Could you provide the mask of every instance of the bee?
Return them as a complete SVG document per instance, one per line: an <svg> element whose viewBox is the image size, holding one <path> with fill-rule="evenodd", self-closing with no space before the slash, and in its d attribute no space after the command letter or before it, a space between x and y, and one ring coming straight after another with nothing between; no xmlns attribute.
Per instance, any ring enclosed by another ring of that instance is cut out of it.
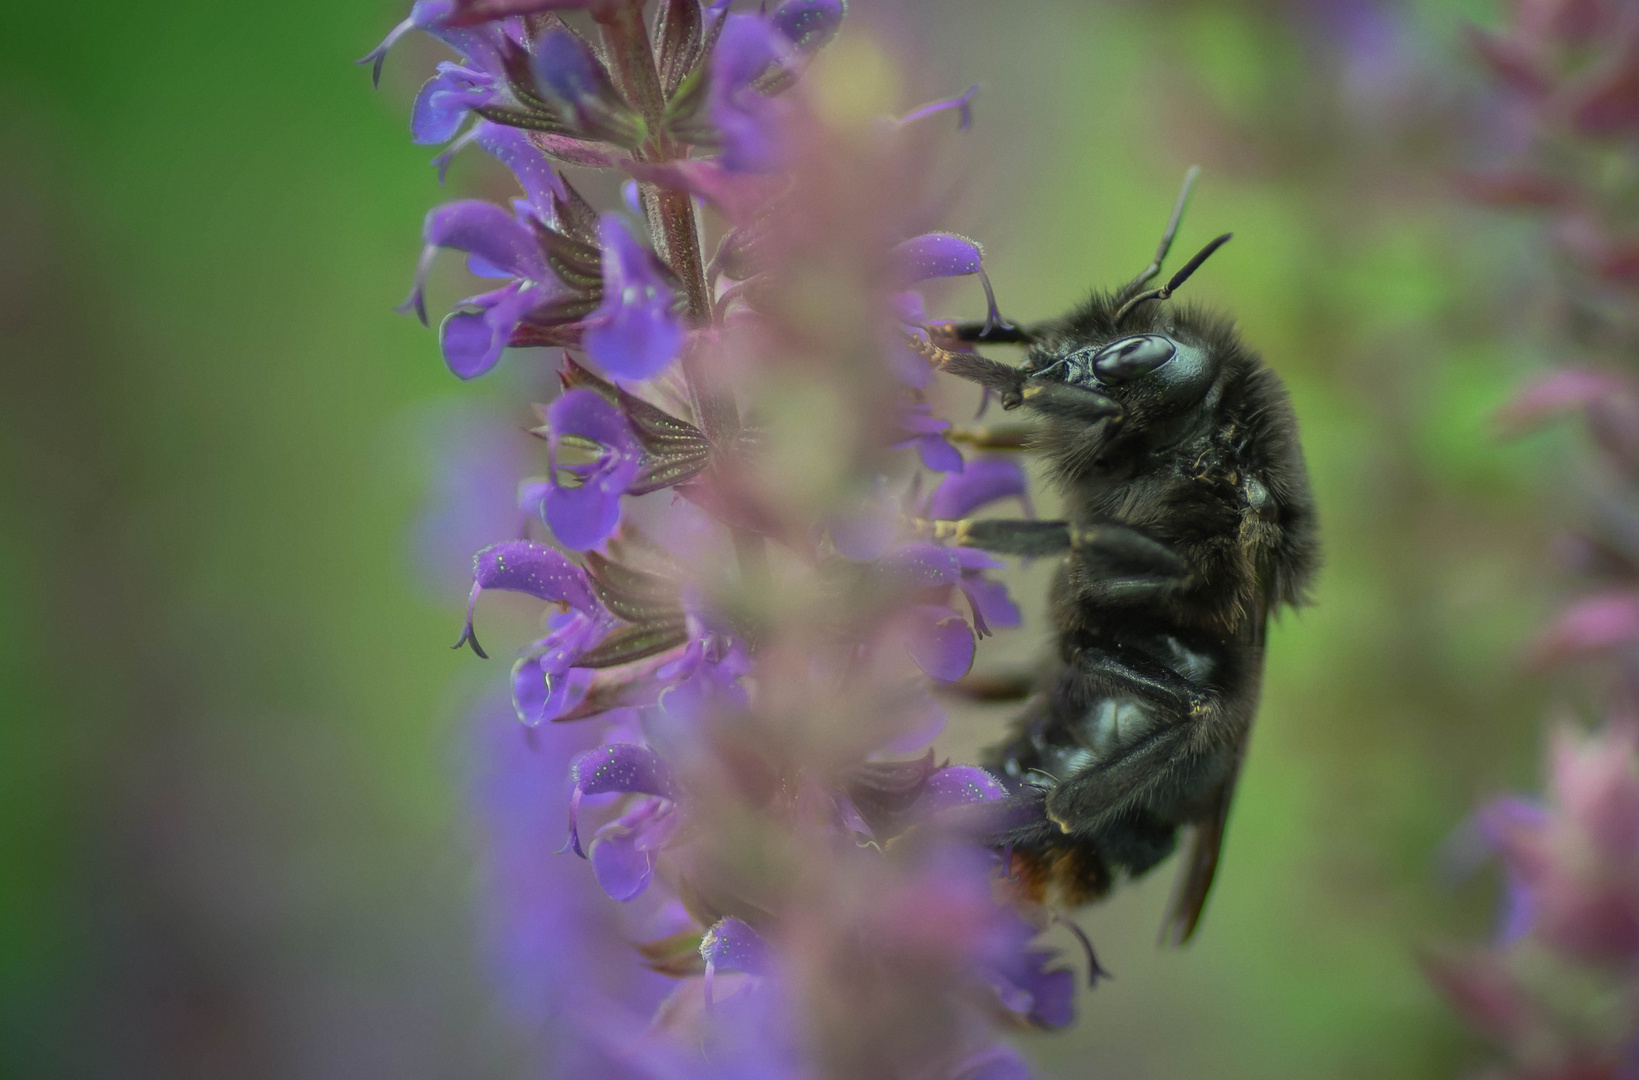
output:
<svg viewBox="0 0 1639 1080"><path fill-rule="evenodd" d="M1103 897L1120 878L1144 875L1174 852L1181 828L1194 830L1162 929L1162 942L1181 945L1195 932L1218 865L1228 812L1258 703L1269 616L1304 603L1320 562L1316 518L1293 411L1282 382L1241 339L1228 315L1169 298L1230 236L1217 237L1159 288L1148 287L1160 274L1198 170L1190 171L1152 263L1115 292L1099 292L1063 318L1028 329L997 322L935 325L919 349L929 360L1041 418L1025 445L1041 455L1064 500L1064 520L970 520L930 522L935 535L997 554L1060 558L1050 597L1057 646L1029 687L1030 702L1005 739L981 759L1012 791L1006 818L990 838L1011 856L1010 871L1036 900L1074 907ZM984 358L971 345L1017 343L1029 350L1020 368Z"/></svg>

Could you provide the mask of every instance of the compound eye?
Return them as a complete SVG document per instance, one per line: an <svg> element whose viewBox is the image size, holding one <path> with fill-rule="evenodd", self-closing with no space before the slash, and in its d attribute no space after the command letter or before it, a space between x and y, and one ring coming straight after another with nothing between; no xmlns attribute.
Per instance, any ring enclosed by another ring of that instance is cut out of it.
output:
<svg viewBox="0 0 1639 1080"><path fill-rule="evenodd" d="M1158 335L1142 335L1121 340L1106 347L1093 358L1093 369L1097 377L1103 382L1117 382L1128 381L1153 371L1169 361L1176 354L1176 345L1168 338Z"/></svg>

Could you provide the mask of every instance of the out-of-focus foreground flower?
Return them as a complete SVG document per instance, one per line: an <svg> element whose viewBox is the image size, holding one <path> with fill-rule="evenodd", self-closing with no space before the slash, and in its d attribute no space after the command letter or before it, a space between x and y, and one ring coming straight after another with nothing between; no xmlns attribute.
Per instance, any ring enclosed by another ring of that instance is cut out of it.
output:
<svg viewBox="0 0 1639 1080"><path fill-rule="evenodd" d="M1553 741L1550 795L1544 803L1502 798L1481 809L1456 846L1460 864L1485 851L1497 857L1505 873L1506 897L1497 942L1488 949L1433 955L1427 965L1436 983L1468 1021L1507 1051L1506 1076L1538 1078L1639 1076L1639 749L1633 712L1639 669L1639 378L1639 142L1639 9L1618 0L1517 0L1504 30L1473 33L1473 45L1496 85L1480 129L1493 160L1464 179L1467 194L1485 203L1538 214L1555 261L1552 346L1566 359L1564 368L1525 389L1503 413L1504 424L1516 430L1568 415L1582 414L1603 459L1588 528L1562 538L1556 552L1564 566L1594 583L1594 588L1556 617L1532 645L1530 659L1538 666L1600 661L1607 686L1606 729L1588 738L1562 730Z"/></svg>
<svg viewBox="0 0 1639 1080"><path fill-rule="evenodd" d="M1073 1015L1073 974L1036 943L1042 915L1017 903L997 856L964 836L971 805L1004 797L983 770L939 763L928 747L944 721L928 683L961 678L981 638L1020 619L985 556L915 539L906 523L932 505L956 515L1026 491L1016 464L961 456L924 394L932 375L905 342L923 322L920 281L973 276L989 295L976 242L924 229L936 192L922 171L929 144L968 124L971 92L890 118L904 103L861 99L855 69L875 46L859 37L820 57L842 24L843 0L788 0L760 13L663 0L649 26L635 0L423 0L366 60L379 69L396 39L419 29L455 51L417 95L410 126L417 142L449 144L435 164L472 145L505 163L521 188L510 208L471 199L433 208L407 308L426 318L440 252L455 251L492 286L454 304L439 328L444 361L463 380L491 372L517 346L551 346L563 392L537 409L545 474L519 484L527 530L477 552L463 643L479 655L487 592L510 591L541 601L542 629L510 668L515 726L483 725L495 959L526 1021L553 1019L559 1067L646 1076L1018 1077L1024 1068L996 1027L1066 1025ZM577 190L592 169L625 183L623 204L596 208ZM540 841L546 820L563 822L562 853ZM607 901L584 903L593 881Z"/></svg>

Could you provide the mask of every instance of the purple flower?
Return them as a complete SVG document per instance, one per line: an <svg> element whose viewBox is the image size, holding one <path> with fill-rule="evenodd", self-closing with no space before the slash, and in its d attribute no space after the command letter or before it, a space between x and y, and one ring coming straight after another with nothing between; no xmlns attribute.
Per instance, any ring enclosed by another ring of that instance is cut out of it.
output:
<svg viewBox="0 0 1639 1080"><path fill-rule="evenodd" d="M501 96L494 86L494 78L485 73L447 62L441 62L434 77L421 87L412 109L411 130L414 143L426 145L441 144L453 138L461 127L470 109L491 104Z"/></svg>
<svg viewBox="0 0 1639 1080"><path fill-rule="evenodd" d="M579 808L583 797L608 793L637 794L673 798L675 791L671 771L661 759L648 748L630 743L611 743L587 752L575 760L569 773L572 787L569 828L569 846L577 855L586 856L579 841L578 826Z"/></svg>
<svg viewBox="0 0 1639 1080"><path fill-rule="evenodd" d="M642 119L625 101L612 83L600 60L579 37L567 30L553 28L536 41L530 67L537 86L577 132L622 146L635 147L642 142L646 135Z"/></svg>
<svg viewBox="0 0 1639 1080"><path fill-rule="evenodd" d="M759 91L755 81L793 47L790 39L763 17L744 14L728 14L712 59L708 112L720 136L720 166L732 172L766 172L778 167L784 158L780 121L786 110L784 103Z"/></svg>
<svg viewBox="0 0 1639 1080"><path fill-rule="evenodd" d="M526 131L480 119L471 130L472 139L483 149L506 165L516 176L529 201L534 217L550 225L553 217L554 196L564 198L567 194L563 181Z"/></svg>
<svg viewBox="0 0 1639 1080"><path fill-rule="evenodd" d="M373 82L379 86L380 75L386 55L397 41L413 30L422 30L453 49L463 57L467 67L486 72L499 72L502 68L500 49L508 31L517 32L522 28L512 22L468 27L450 25L447 20L455 7L451 0L416 0L409 17L394 27L378 46L356 63L371 65Z"/></svg>
<svg viewBox="0 0 1639 1080"><path fill-rule="evenodd" d="M883 571L907 587L927 589L949 585L957 585L968 600L974 615L974 628L980 637L989 636L991 623L1004 629L1020 625L1020 614L1002 584L988 581L983 575L984 571L1001 567L1002 563L975 549L960 547L946 547L919 541L901 545L878 562ZM946 634L953 648L956 640L953 630Z"/></svg>
<svg viewBox="0 0 1639 1080"><path fill-rule="evenodd" d="M1027 515L1031 515L1026 478L1022 467L1013 458L990 457L968 462L960 472L946 475L930 497L925 516L938 519L960 519L969 516L973 511L1000 499L1014 497L1020 500Z"/></svg>
<svg viewBox="0 0 1639 1080"><path fill-rule="evenodd" d="M555 550L523 539L495 544L480 551L473 558L473 585L470 593L467 614L462 633L454 648L469 644L479 656L486 657L474 633L473 618L476 603L483 590L490 589L523 593L581 611L590 611L599 608L584 572Z"/></svg>
<svg viewBox="0 0 1639 1080"><path fill-rule="evenodd" d="M525 283L515 281L500 289L463 300L445 318L439 328L440 347L450 371L463 380L475 378L488 372L497 363L513 332L527 313L540 302L538 292Z"/></svg>
<svg viewBox="0 0 1639 1080"><path fill-rule="evenodd" d="M584 340L587 353L609 374L626 380L643 380L661 372L678 354L686 337L681 321L673 311L675 296L660 272L651 253L634 240L615 215L604 215L599 224L604 282L602 302L594 314Z"/></svg>
<svg viewBox="0 0 1639 1080"><path fill-rule="evenodd" d="M960 453L941 434L950 427L949 422L933 417L931 403L905 403L898 413L899 440L892 444L896 447L915 445L923 464L929 469L940 472L963 472L964 463Z"/></svg>
<svg viewBox="0 0 1639 1080"><path fill-rule="evenodd" d="M799 52L810 54L827 44L839 30L845 11L843 0L786 0L769 13L768 22Z"/></svg>
<svg viewBox="0 0 1639 1080"><path fill-rule="evenodd" d="M712 1000L712 981L718 971L739 972L759 977L770 975L773 967L773 952L762 937L750 926L740 919L729 917L720 920L711 927L702 938L699 950L706 966L704 994L709 1005Z"/></svg>
<svg viewBox="0 0 1639 1080"><path fill-rule="evenodd" d="M563 393L547 411L549 450L554 470L552 485L542 500L542 517L560 543L573 550L586 550L603 542L614 530L620 519L620 500L640 470L641 449L621 413L592 390L578 389ZM596 460L582 464L563 463L564 439L575 439L580 445L597 444ZM564 486L561 476L574 477L579 486Z"/></svg>
<svg viewBox="0 0 1639 1080"><path fill-rule="evenodd" d="M1007 792L996 778L983 769L971 766L950 766L931 773L916 804L918 813L930 815L953 808L1006 798Z"/></svg>
<svg viewBox="0 0 1639 1080"><path fill-rule="evenodd" d="M982 248L977 242L954 234L942 233L929 233L911 238L897 246L893 253L899 268L902 286L906 286L929 279L960 276L977 275L985 292L988 309L986 329L1012 327L998 311L992 286L982 266Z"/></svg>
<svg viewBox="0 0 1639 1080"><path fill-rule="evenodd" d="M425 325L427 318L423 283L437 249L443 247L466 251L483 265L512 275L517 279L501 289L463 300L440 326L440 339L447 366L461 379L472 379L491 370L524 315L561 290L531 230L497 205L479 200L466 200L440 206L429 212L424 228L424 248L412 290L399 311L414 309Z"/></svg>
<svg viewBox="0 0 1639 1080"><path fill-rule="evenodd" d="M597 882L607 895L618 901L631 901L643 894L652 879L655 856L669 841L678 824L676 805L669 798L641 797L634 800L627 811L599 828L593 837L589 850L589 856Z"/></svg>
<svg viewBox="0 0 1639 1080"><path fill-rule="evenodd" d="M513 705L519 721L531 727L554 720L580 705L592 685L593 672L573 666L582 655L598 645L619 622L595 603L587 607L552 614L548 622L549 635L534 643L514 665L512 672Z"/></svg>
<svg viewBox="0 0 1639 1080"><path fill-rule="evenodd" d="M909 628L906 647L912 659L930 678L943 682L953 682L963 677L971 668L975 651L975 638L972 628L953 608L939 605L918 605L909 611Z"/></svg>

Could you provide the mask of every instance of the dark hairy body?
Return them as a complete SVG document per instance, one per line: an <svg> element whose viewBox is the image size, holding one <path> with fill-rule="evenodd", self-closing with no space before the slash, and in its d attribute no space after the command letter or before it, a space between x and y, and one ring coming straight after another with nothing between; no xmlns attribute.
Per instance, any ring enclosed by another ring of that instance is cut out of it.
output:
<svg viewBox="0 0 1639 1080"><path fill-rule="evenodd" d="M1064 498L1065 519L1051 522L978 520L934 523L943 536L993 552L1061 558L1051 596L1058 648L1035 681L1030 706L984 760L1013 790L1012 808L993 840L1012 853L1013 872L1041 899L1074 906L1103 896L1121 876L1142 875L1173 853L1181 827L1195 828L1162 937L1179 944L1194 932L1216 869L1230 801L1258 703L1268 616L1283 607L1301 605L1319 561L1315 517L1293 414L1282 382L1241 342L1229 318L1199 308L1161 303L1211 248L1154 295L1139 294L1158 266L1114 294L1097 294L1065 319L1028 331L962 326L940 328L947 343L1000 340L1029 346L1026 365L1014 369L964 349L927 349L936 364L998 392L1005 407L1026 406L1044 418L1029 444L1046 459Z"/></svg>

